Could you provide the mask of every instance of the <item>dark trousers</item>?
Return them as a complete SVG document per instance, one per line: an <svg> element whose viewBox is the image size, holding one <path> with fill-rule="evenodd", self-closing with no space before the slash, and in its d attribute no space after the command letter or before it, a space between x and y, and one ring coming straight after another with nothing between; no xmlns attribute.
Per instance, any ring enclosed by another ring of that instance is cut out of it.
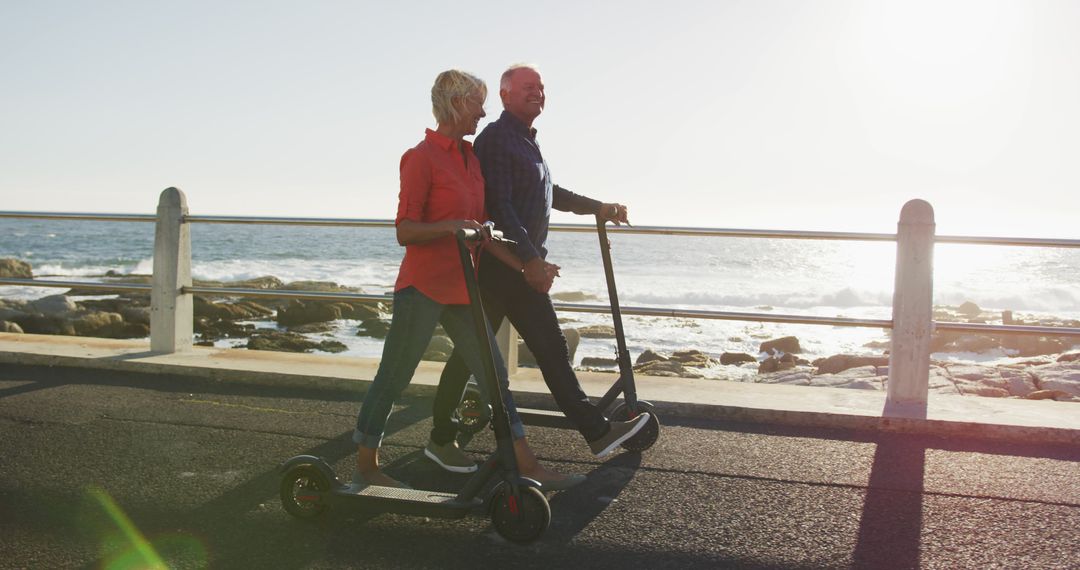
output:
<svg viewBox="0 0 1080 570"><path fill-rule="evenodd" d="M508 318L535 357L544 379L557 404L588 442L604 436L608 429L608 422L584 392L570 362L567 344L557 319L550 297L531 288L521 273L513 270L492 256L484 253L479 264L479 284L485 311L493 329L497 329L504 317ZM442 372L434 405L432 439L437 444L446 444L456 437L456 428L451 418L462 397L468 380L469 370L456 348Z"/></svg>

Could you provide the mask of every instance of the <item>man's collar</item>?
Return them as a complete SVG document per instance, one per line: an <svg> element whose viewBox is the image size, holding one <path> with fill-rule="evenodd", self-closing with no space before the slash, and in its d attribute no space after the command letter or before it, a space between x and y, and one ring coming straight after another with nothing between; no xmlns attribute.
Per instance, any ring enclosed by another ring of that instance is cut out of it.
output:
<svg viewBox="0 0 1080 570"><path fill-rule="evenodd" d="M517 117L505 109L500 116L499 120L500 122L504 121L512 128L523 134L533 137L537 134L536 129L528 126Z"/></svg>

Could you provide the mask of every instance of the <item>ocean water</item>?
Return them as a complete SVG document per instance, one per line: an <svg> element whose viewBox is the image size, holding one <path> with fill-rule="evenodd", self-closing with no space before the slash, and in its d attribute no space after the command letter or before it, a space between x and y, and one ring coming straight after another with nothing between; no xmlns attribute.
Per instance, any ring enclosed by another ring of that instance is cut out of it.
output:
<svg viewBox="0 0 1080 570"><path fill-rule="evenodd" d="M894 243L627 235L611 234L612 253L620 299L624 307L634 306L883 319L890 319L896 248ZM284 280L320 280L360 287L369 294L390 292L403 252L390 229L192 224L193 276L198 279L229 281L272 275ZM1080 249L938 244L935 250L935 304L954 306L969 300L988 311L1012 310L1019 316L1080 318ZM90 280L107 272L148 274L152 269L153 227L151 223L0 219L0 257L13 257L33 264L35 278ZM655 317L623 316L632 356L647 348L664 352L694 348L718 356L725 351L755 353L763 340L788 335L798 336L808 359L845 352L881 352L865 345L887 340L886 331L878 329ZM549 243L549 260L563 267L551 293L585 293L588 303L606 303L607 295L596 234L552 232ZM340 322L336 336L351 348L345 355L378 356L382 341L354 336L355 323ZM583 339L576 357L614 355L614 340ZM0 297L30 299L60 292L47 288L0 287ZM610 322L610 316L563 312L568 327ZM1007 354L958 355L973 360L990 360Z"/></svg>

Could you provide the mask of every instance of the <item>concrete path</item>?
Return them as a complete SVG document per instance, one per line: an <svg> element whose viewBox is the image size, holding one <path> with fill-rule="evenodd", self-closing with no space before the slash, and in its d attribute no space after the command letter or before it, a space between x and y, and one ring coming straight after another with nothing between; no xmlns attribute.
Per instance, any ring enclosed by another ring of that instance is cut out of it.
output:
<svg viewBox="0 0 1080 570"><path fill-rule="evenodd" d="M586 484L551 496L552 526L539 542L521 548L501 540L482 516L457 521L339 512L311 524L295 520L282 511L277 495L279 462L301 452L325 457L343 477L349 472L354 450L349 438L357 407L355 390L343 383L318 387L223 381L214 374L186 374L0 364L0 560L1 568L139 567L149 559L177 568L980 568L1076 568L1080 555L1080 445L1027 443L830 428L753 424L670 415L656 446L641 455L620 453L602 462L592 458L576 433L566 429L529 425L530 440L544 462L562 471L588 473ZM391 473L419 487L453 491L465 477L443 473L420 454L430 427L430 396L407 396L393 415L384 454ZM468 451L479 457L494 447L486 432L471 443Z"/></svg>
<svg viewBox="0 0 1080 570"><path fill-rule="evenodd" d="M1028 442L1051 442L1080 444L1080 405L1067 402L1018 400L931 394L927 407L886 408L884 392L834 388L757 384L682 378L661 378L635 375L639 398L655 403L662 417L733 420L778 425L813 426L949 436L967 436ZM91 338L0 333L0 363L55 366L193 376L231 383L267 384L282 387L320 387L362 391L375 375L377 359L195 347L190 353L151 354L148 340L129 341ZM556 409L538 370L524 368L512 378L511 386L519 406L550 410ZM412 395L433 394L443 363L422 362L409 390ZM578 374L588 395L599 398L613 385L615 375L599 373Z"/></svg>

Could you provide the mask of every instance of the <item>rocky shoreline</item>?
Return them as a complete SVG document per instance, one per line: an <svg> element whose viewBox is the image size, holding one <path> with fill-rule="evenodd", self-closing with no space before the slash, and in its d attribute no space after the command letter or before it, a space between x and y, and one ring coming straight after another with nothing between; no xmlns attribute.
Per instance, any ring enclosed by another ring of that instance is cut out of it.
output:
<svg viewBox="0 0 1080 570"><path fill-rule="evenodd" d="M197 344L211 346L224 339L246 340L245 349L292 352L344 352L348 348L339 341L327 338L336 320L356 321L356 335L384 339L390 323L389 306L384 303L194 296L194 329ZM930 391L934 393L1080 402L1080 351L1070 350L1080 343L1080 338L1030 335L1018 336L937 332L932 337L932 352L941 353L1001 351L1017 356L1006 364L984 365L933 360L930 373ZM651 376L701 378L706 368L717 378L748 382L884 390L888 375L888 343L871 344L862 354L839 354L810 361L804 359L798 337L782 337L761 342L758 355L726 352L715 356L691 348L664 355L647 349L636 357L634 371ZM144 338L149 336L149 293L73 290L31 301L0 300L0 332L88 336L112 338ZM1006 323L1080 328L1080 322L1057 319L1025 321L1009 313L989 314L970 302L956 307L935 307L934 319L943 322ZM359 289L328 282L302 281L286 283L275 277L269 276L238 282L195 282L199 286L276 290L364 293ZM605 325L574 326L568 322L564 328L572 358L581 338L615 338L613 327ZM438 329L423 358L445 362L452 350L452 342ZM32 268L23 261L0 259L0 277L32 278ZM612 359L585 357L578 369L614 373L618 364ZM150 283L149 275L103 275L102 281L122 283ZM519 363L524 366L535 365L524 343L519 344Z"/></svg>

